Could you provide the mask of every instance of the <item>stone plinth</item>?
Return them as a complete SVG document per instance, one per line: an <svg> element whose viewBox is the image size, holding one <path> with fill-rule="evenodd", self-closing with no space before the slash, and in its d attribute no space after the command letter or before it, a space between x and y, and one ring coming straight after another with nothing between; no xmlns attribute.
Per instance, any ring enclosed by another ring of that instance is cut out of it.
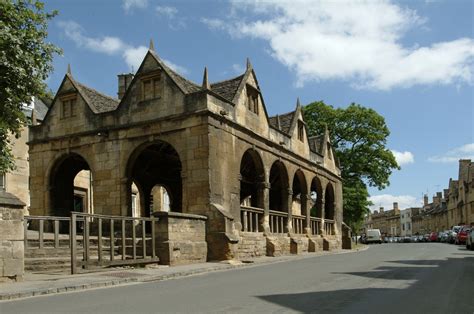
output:
<svg viewBox="0 0 474 314"><path fill-rule="evenodd" d="M157 254L160 259L160 264L173 265L207 262L206 224L207 217L198 215L169 212L154 212L153 215L159 219L155 233L157 249Z"/></svg>
<svg viewBox="0 0 474 314"><path fill-rule="evenodd" d="M0 282L11 281L20 281L23 279L24 269L24 234L23 229L24 207L26 205L13 195L2 191L0 194Z"/></svg>

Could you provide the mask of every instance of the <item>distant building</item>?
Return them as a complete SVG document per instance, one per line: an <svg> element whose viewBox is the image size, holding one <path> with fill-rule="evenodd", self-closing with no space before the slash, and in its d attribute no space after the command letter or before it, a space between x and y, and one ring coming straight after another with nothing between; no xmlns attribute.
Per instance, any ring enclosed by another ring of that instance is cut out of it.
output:
<svg viewBox="0 0 474 314"><path fill-rule="evenodd" d="M400 222L401 230L400 235L403 236L410 236L415 234L413 230L414 230L413 226L412 217L414 214L419 212L420 208L411 207L413 208L408 208L400 211Z"/></svg>
<svg viewBox="0 0 474 314"><path fill-rule="evenodd" d="M393 210L385 211L383 207L380 207L379 211L375 211L366 217L365 226L365 230L370 229L380 229L382 235L389 236L399 236L401 231L400 222L400 211L398 207L398 203L394 201L393 206Z"/></svg>

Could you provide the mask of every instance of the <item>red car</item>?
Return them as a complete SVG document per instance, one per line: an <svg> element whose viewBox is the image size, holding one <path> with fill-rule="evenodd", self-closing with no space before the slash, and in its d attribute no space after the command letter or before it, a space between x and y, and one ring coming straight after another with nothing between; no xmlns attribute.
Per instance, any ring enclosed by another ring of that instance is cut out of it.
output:
<svg viewBox="0 0 474 314"><path fill-rule="evenodd" d="M429 241L432 242L437 242L438 238L438 233L436 232L432 232L429 237Z"/></svg>
<svg viewBox="0 0 474 314"><path fill-rule="evenodd" d="M457 235L456 237L455 244L465 244L467 239L468 234L471 228L467 225L464 225L460 230Z"/></svg>

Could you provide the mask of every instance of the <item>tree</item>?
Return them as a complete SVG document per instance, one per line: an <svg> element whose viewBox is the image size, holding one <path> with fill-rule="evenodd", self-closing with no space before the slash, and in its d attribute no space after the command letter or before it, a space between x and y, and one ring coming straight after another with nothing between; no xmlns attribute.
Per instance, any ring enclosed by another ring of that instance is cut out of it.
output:
<svg viewBox="0 0 474 314"><path fill-rule="evenodd" d="M389 185L389 178L393 169L400 169L392 152L386 148L386 140L390 133L383 118L375 110L353 103L346 108L335 108L319 100L304 107L304 115L310 136L322 134L327 126L330 131L330 136L332 145L340 162L341 174L343 181L344 219L355 231L360 227L364 216L369 210L370 202L368 198L369 194L366 185L382 189Z"/></svg>
<svg viewBox="0 0 474 314"><path fill-rule="evenodd" d="M45 96L46 88L44 81L52 70L52 61L54 53L60 54L61 50L52 44L45 42L47 35L47 22L56 15L56 11L49 13L44 11L44 4L38 1L28 0L0 0L0 138L0 174L14 169L14 161L11 151L11 145L10 140L12 135L19 138L22 127L26 125L27 120L22 110L25 104L31 103L31 96Z"/></svg>

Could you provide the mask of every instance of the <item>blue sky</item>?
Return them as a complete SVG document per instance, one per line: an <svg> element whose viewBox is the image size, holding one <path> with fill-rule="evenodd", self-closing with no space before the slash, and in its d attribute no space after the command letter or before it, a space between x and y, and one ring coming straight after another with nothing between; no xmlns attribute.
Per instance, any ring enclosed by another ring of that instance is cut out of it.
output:
<svg viewBox="0 0 474 314"><path fill-rule="evenodd" d="M57 89L70 62L73 75L77 80L109 95L117 96L117 74L136 70L152 37L157 52L169 65L192 81L201 82L204 65L208 67L210 81L218 81L243 73L246 57L251 58L270 115L292 111L299 96L303 105L320 99L336 107L344 107L353 102L372 108L384 116L391 132L387 146L396 153L403 169L391 175L391 185L383 191L370 189L374 207L383 206L391 208L391 202L398 201L401 208L420 205L423 193L433 194L447 187L449 178L457 178L458 158L474 158L474 93L474 5L472 1L372 1L368 2L318 1L167 1L149 0L69 1L51 0L46 3L48 10L57 9L60 13L49 25L49 40L64 49L64 55L54 58L55 70L47 81L53 92Z"/></svg>

